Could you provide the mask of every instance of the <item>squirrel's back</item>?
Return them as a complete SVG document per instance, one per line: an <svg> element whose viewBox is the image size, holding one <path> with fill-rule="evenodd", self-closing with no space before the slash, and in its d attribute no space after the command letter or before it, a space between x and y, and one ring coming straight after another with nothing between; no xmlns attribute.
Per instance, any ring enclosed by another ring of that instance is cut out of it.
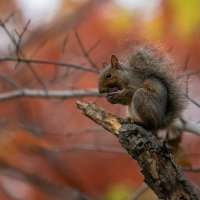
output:
<svg viewBox="0 0 200 200"><path fill-rule="evenodd" d="M163 123L161 128L165 128L165 127L169 126L170 122L171 124L175 118L179 117L181 113L185 106L185 96L183 92L183 88L179 81L178 81L176 73L174 73L174 67L175 65L167 55L162 53L157 50L157 48L150 46L138 46L132 50L129 57L129 68L139 74L140 78L144 80L150 78L156 78L160 80L165 86L167 90L168 97L167 104L167 109L164 118Z"/></svg>

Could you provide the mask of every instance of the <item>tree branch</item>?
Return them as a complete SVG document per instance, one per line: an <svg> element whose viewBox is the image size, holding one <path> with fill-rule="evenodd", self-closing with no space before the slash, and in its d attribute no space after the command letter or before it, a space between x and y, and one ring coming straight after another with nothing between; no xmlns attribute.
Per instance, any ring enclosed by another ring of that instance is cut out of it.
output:
<svg viewBox="0 0 200 200"><path fill-rule="evenodd" d="M5 100L22 97L31 97L50 98L61 98L65 99L77 97L96 96L100 96L97 90L95 89L90 89L86 90L82 89L72 90L47 90L35 89L21 88L13 91L2 93L0 95L0 100Z"/></svg>
<svg viewBox="0 0 200 200"><path fill-rule="evenodd" d="M18 59L19 61L21 56L24 59L26 59L25 55L21 49L20 50L20 46L22 38L22 37L26 31L28 27L30 21L28 21L28 22L24 28L24 29L20 35L17 31L18 38L19 36L18 40L18 42L15 38L10 32L7 28L5 24L1 21L1 18L0 21L0 26L2 26L2 27L9 37L16 49L17 60ZM34 77L42 87L45 91L47 89L45 84L40 77L37 72L32 66L30 62L24 62L26 63L28 68ZM20 62L17 62L15 66L15 68L17 67Z"/></svg>
<svg viewBox="0 0 200 200"><path fill-rule="evenodd" d="M39 175L32 173L27 172L10 164L0 160L0 174L6 175L17 179L26 182L28 182L40 189L47 194L51 195L53 200L54 199L64 200L68 199L75 200L81 200L79 199L86 200L91 200L93 199L89 197L76 190L75 189L65 185L57 184L48 180L41 175Z"/></svg>
<svg viewBox="0 0 200 200"><path fill-rule="evenodd" d="M146 190L147 192L148 186L144 183L138 190L134 191L130 198L128 199L131 200L138 200L138 199L141 195L145 193Z"/></svg>
<svg viewBox="0 0 200 200"><path fill-rule="evenodd" d="M182 119L177 119L177 121L176 119L172 125L173 127L178 129L192 133L198 136L200 136L200 125L192 123L193 122L189 122Z"/></svg>
<svg viewBox="0 0 200 200"><path fill-rule="evenodd" d="M52 65L56 66L65 67L75 68L74 69L86 71L96 73L98 74L98 70L93 68L87 68L83 67L80 65L70 63L60 62L53 61L47 60L38 60L22 58L6 57L0 57L0 62L10 61L11 62L18 62L38 64Z"/></svg>
<svg viewBox="0 0 200 200"><path fill-rule="evenodd" d="M94 103L87 103L77 102L77 107L82 110L83 114L85 115L104 128L109 131L113 134L118 137L119 141L122 145L132 157L137 161L141 168L141 171L144 176L144 180L151 189L155 192L159 199L168 200L175 199L198 200L200 196L195 188L191 184L184 176L181 170L177 166L170 153L167 144L157 139L152 133L147 131L141 127L134 124L129 124L121 125L118 118L103 109Z"/></svg>
<svg viewBox="0 0 200 200"><path fill-rule="evenodd" d="M98 106L97 105L97 104L93 102L91 103L84 103L79 101L78 100L76 104L79 109L82 110L84 115L85 115L101 126L105 129L112 133L114 135L118 137L120 126L121 128L121 125L117 117L106 111L102 108Z"/></svg>
<svg viewBox="0 0 200 200"><path fill-rule="evenodd" d="M96 69L98 69L98 68L95 63L91 58L90 55L90 51L86 51L86 50L81 40L78 32L76 28L75 29L75 36L80 47L85 57L91 65L93 67Z"/></svg>
<svg viewBox="0 0 200 200"><path fill-rule="evenodd" d="M189 75L198 75L196 74L200 73L200 68L198 67L199 68L194 68L196 69L186 71L178 75L178 78L182 78Z"/></svg>
<svg viewBox="0 0 200 200"><path fill-rule="evenodd" d="M0 93L0 101L5 100L7 100L15 98L26 97L45 98L60 98L67 99L77 97L97 96L102 96L98 93L97 89L90 89L64 90L50 90L34 89L22 88L18 88L18 89L11 91L3 93ZM175 128L192 133L198 136L200 136L200 125L189 122L182 119L178 119L171 125ZM1 75L0 73L0 77L1 79Z"/></svg>

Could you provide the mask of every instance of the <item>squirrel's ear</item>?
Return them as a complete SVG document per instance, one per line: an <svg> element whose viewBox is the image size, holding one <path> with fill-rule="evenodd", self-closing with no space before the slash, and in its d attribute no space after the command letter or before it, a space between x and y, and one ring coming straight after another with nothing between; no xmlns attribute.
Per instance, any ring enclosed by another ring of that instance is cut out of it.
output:
<svg viewBox="0 0 200 200"><path fill-rule="evenodd" d="M118 60L116 56L114 55L112 55L111 58L111 66L116 69L118 68Z"/></svg>
<svg viewBox="0 0 200 200"><path fill-rule="evenodd" d="M109 65L105 62L104 61L102 65L104 69L106 67Z"/></svg>

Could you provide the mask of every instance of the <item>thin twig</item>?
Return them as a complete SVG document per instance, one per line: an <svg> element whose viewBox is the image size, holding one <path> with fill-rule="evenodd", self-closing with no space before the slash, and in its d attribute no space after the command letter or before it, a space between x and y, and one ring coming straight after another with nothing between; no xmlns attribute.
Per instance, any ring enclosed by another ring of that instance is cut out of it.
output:
<svg viewBox="0 0 200 200"><path fill-rule="evenodd" d="M8 61L15 62L33 63L41 64L52 65L63 67L67 67L74 68L74 69L86 71L95 73L99 73L99 71L95 69L91 68L87 68L83 67L80 65L78 65L70 63L60 62L45 60L39 60L29 59L21 58L5 57L0 57L0 62Z"/></svg>
<svg viewBox="0 0 200 200"><path fill-rule="evenodd" d="M200 168L196 168L188 169L183 168L182 170L185 172L198 173L200 173Z"/></svg>
<svg viewBox="0 0 200 200"><path fill-rule="evenodd" d="M46 149L49 151L56 153L64 152L79 151L94 151L110 153L115 153L124 154L125 152L122 148L114 147L110 147L99 145L93 145L87 144L85 145L74 145L66 147L53 147Z"/></svg>
<svg viewBox="0 0 200 200"><path fill-rule="evenodd" d="M84 55L88 61L91 65L93 67L96 69L98 69L98 68L91 58L89 54L91 51L91 49L88 51L87 52L82 42L78 33L77 29L75 27L75 36L80 47Z"/></svg>
<svg viewBox="0 0 200 200"><path fill-rule="evenodd" d="M4 80L5 82L11 86L16 89L20 89L21 86L13 79L5 74L1 71L0 72L0 79Z"/></svg>
<svg viewBox="0 0 200 200"><path fill-rule="evenodd" d="M188 74L186 80L186 96L190 95L189 94L189 86L190 74ZM184 71L186 71L188 67L190 56L190 54L188 54L188 56L186 58L184 65Z"/></svg>
<svg viewBox="0 0 200 200"><path fill-rule="evenodd" d="M185 60L184 67L184 71L186 71L187 70L190 58L191 55L190 54L189 52Z"/></svg>
<svg viewBox="0 0 200 200"><path fill-rule="evenodd" d="M21 49L18 48L19 44L18 44L20 40L21 43L21 39L19 39L18 43L15 38L11 35L10 31L9 31L4 23L0 19L0 24L9 37L16 49L16 54L18 58L18 60L21 60L20 59L19 55L23 58L25 59L26 58L24 54ZM37 72L33 67L32 67L30 62L26 62L27 65L29 70L30 70L34 77L42 87L44 90L48 90L47 89L45 84L39 76ZM29 23L27 23L27 27L26 25L23 31L22 30L22 34L23 36L28 27ZM18 62L15 67L16 69L16 67L19 63L19 61Z"/></svg>
<svg viewBox="0 0 200 200"><path fill-rule="evenodd" d="M93 133L92 134L99 132L102 132L103 130L99 128L85 128L87 129L83 129L74 131L69 131L64 133L60 133L59 131L59 133L55 132L46 132L45 130L45 135L52 136L58 136L71 137L79 135L84 135Z"/></svg>
<svg viewBox="0 0 200 200"><path fill-rule="evenodd" d="M91 200L91 198L87 196L75 189L70 187L63 184L58 184L50 181L41 175L36 175L38 174L28 172L24 170L22 170L14 165L9 164L3 161L1 161L0 164L0 174L1 174L17 179L21 181L30 183L31 185L35 186L40 189L46 194L51 195L53 199L65 200L68 199L80 199Z"/></svg>
<svg viewBox="0 0 200 200"><path fill-rule="evenodd" d="M43 40L37 45L37 46L32 53L31 53L29 58L32 58L38 54L38 51L42 49L46 44L48 40L48 38Z"/></svg>
<svg viewBox="0 0 200 200"><path fill-rule="evenodd" d="M15 39L7 28L4 22L0 19L0 26L2 26L2 27L5 32L9 37L13 44L16 45L16 40Z"/></svg>
<svg viewBox="0 0 200 200"><path fill-rule="evenodd" d="M4 23L6 23L16 14L13 10L6 18L5 20L4 18Z"/></svg>
<svg viewBox="0 0 200 200"><path fill-rule="evenodd" d="M66 46L69 40L69 36L70 36L68 33L64 39L61 51L62 59L63 59L65 52Z"/></svg>
<svg viewBox="0 0 200 200"><path fill-rule="evenodd" d="M139 186L138 190L134 191L130 198L128 199L131 200L138 200L139 197L143 194L144 194L144 193L148 188L148 187L145 183L140 187Z"/></svg>
<svg viewBox="0 0 200 200"><path fill-rule="evenodd" d="M178 78L182 78L188 75L195 75L199 73L200 73L200 68L197 68L193 70L189 70L178 75Z"/></svg>
<svg viewBox="0 0 200 200"><path fill-rule="evenodd" d="M68 76L69 74L70 76L69 69L70 68L66 68L66 70L64 74L64 76L63 74L60 78L59 76L59 68L55 68L54 76L53 77L50 81L51 84L59 80L60 79L60 80ZM67 34L64 39L63 42L61 50L61 53L60 62L63 62L65 54L66 46L69 40L69 34Z"/></svg>
<svg viewBox="0 0 200 200"><path fill-rule="evenodd" d="M200 104L198 103L190 97L187 95L187 97L193 104L199 108L200 108Z"/></svg>
<svg viewBox="0 0 200 200"><path fill-rule="evenodd" d="M20 57L20 47L23 35L24 35L27 30L30 23L30 20L28 20L28 21L24 27L24 28L21 33L17 33L19 32L16 30L15 31L18 36L18 42L16 44L16 53L17 57Z"/></svg>
<svg viewBox="0 0 200 200"><path fill-rule="evenodd" d="M190 75L188 73L186 80L186 86L185 91L187 99L189 96L189 85Z"/></svg>
<svg viewBox="0 0 200 200"><path fill-rule="evenodd" d="M99 44L100 44L101 40L100 39L86 52L89 54L95 49L96 49Z"/></svg>
<svg viewBox="0 0 200 200"><path fill-rule="evenodd" d="M187 74L186 81L186 92L185 93L187 98L195 105L200 108L200 104L199 104L194 100L190 97L189 92L189 82L191 74ZM186 58L184 66L184 72L187 68L189 63L190 55L189 53L188 56Z"/></svg>

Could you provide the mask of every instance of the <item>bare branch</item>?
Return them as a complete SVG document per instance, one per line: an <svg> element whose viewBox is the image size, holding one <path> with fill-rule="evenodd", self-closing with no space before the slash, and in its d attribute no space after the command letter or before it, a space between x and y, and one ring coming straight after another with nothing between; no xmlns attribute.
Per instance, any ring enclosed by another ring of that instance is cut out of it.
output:
<svg viewBox="0 0 200 200"><path fill-rule="evenodd" d="M145 193L144 192L148 189L148 187L145 183L140 187L139 186L138 190L134 191L130 198L128 199L131 200L138 200L141 195Z"/></svg>
<svg viewBox="0 0 200 200"><path fill-rule="evenodd" d="M189 96L188 94L187 97L193 104L199 108L200 108L200 104L198 103L190 97Z"/></svg>
<svg viewBox="0 0 200 200"><path fill-rule="evenodd" d="M101 40L99 39L87 52L87 54L89 54L96 48L98 48L96 47L100 44Z"/></svg>
<svg viewBox="0 0 200 200"><path fill-rule="evenodd" d="M104 119L103 120L99 114L97 113L101 111L97 110L94 109L93 111L92 109L93 114L95 114L96 115L94 120L96 120L95 122L101 125L102 125L103 122L103 127L109 131L112 132L114 131L115 135L116 134L119 132L115 129L118 128L119 128L120 124L119 121L116 121L116 124L112 128L113 124L111 125L109 124L105 125L105 121L106 122L112 119L113 120L115 121L116 120L114 116L114 119L112 114L111 116L110 112L107 117L106 115ZM194 124L193 123L178 119L172 124L173 127L186 131L193 133L199 136L200 136L200 125ZM87 117L89 114L89 117L92 113L88 113L88 112L92 112L88 110L88 105L88 104L81 103L81 108L84 109L84 113ZM96 108L94 105L95 104L90 103L89 106ZM77 106L79 107L79 102L77 102ZM97 120L96 117L96 116L98 116ZM99 121L100 119L100 123Z"/></svg>
<svg viewBox="0 0 200 200"><path fill-rule="evenodd" d="M65 99L77 97L96 96L100 96L97 90L96 89L84 90L85 89L75 90L47 90L32 89L22 88L16 90L0 94L0 100L5 100L22 97L28 97L53 98L60 98Z"/></svg>
<svg viewBox="0 0 200 200"><path fill-rule="evenodd" d="M79 109L82 110L84 115L85 115L110 132L116 136L118 136L119 132L119 128L121 127L121 123L119 121L116 117L117 116L112 115L111 113L107 112L102 108L101 108L94 103L95 102L89 103L84 103L79 101L78 100L76 104Z"/></svg>
<svg viewBox="0 0 200 200"><path fill-rule="evenodd" d="M29 64L31 63L27 63L29 67L29 69L32 73L35 78L45 91L46 90L47 90L46 84L45 84L39 76L35 69Z"/></svg>
<svg viewBox="0 0 200 200"><path fill-rule="evenodd" d="M3 29L10 39L15 46L16 44L17 43L15 39L8 29L7 28L4 22L0 19L0 27L1 25Z"/></svg>
<svg viewBox="0 0 200 200"><path fill-rule="evenodd" d="M188 73L186 80L186 88L185 92L187 99L189 96L189 85L190 75Z"/></svg>
<svg viewBox="0 0 200 200"><path fill-rule="evenodd" d="M71 137L76 136L81 134L81 135L85 134L84 135L93 133L102 132L102 129L100 128L96 128L97 127L93 128L88 128L79 130L69 131L68 131L64 133L53 132L45 131L45 135L52 136L56 136ZM27 130L31 130L29 127L28 128L25 126L22 127L29 129ZM34 131L34 128L33 130L31 131Z"/></svg>
<svg viewBox="0 0 200 200"><path fill-rule="evenodd" d="M198 136L200 136L200 125L192 123L193 122L189 122L182 119L178 119L171 125L174 127L178 129L192 133Z"/></svg>
<svg viewBox="0 0 200 200"><path fill-rule="evenodd" d="M186 96L188 99L189 100L196 106L200 108L200 104L198 103L190 97L189 92L189 82L191 74L187 74L186 77L187 75L186 80L186 93L185 91ZM188 54L188 56L186 58L184 66L184 70L186 70L188 66L190 57L190 54Z"/></svg>
<svg viewBox="0 0 200 200"><path fill-rule="evenodd" d="M21 43L21 39L23 38L19 38L18 42L16 40L9 31L4 23L0 19L0 24L4 30L10 38L12 42L16 49L16 54L18 58L18 63L16 63L15 69L16 67L20 62L20 57L24 58L25 60L25 56L21 49L19 47L20 44L19 43ZM30 70L34 77L43 88L45 90L47 90L46 86L35 70L31 65L31 63L30 62L26 62L28 69ZM27 28L29 24L29 21L20 35L20 37L22 37L27 29Z"/></svg>
<svg viewBox="0 0 200 200"><path fill-rule="evenodd" d="M86 51L86 50L82 42L78 33L77 29L75 29L75 35L78 43L84 55L88 61L91 65L93 67L96 69L98 69L98 68L91 58L90 57L89 53L91 52L91 47L89 51ZM93 47L94 49L94 46Z"/></svg>
<svg viewBox="0 0 200 200"><path fill-rule="evenodd" d="M195 75L199 73L200 73L200 68L197 68L193 70L189 70L178 75L178 78L182 78L188 75Z"/></svg>
<svg viewBox="0 0 200 200"><path fill-rule="evenodd" d="M182 170L186 172L199 173L200 173L200 168L184 169L185 168L183 168Z"/></svg>
<svg viewBox="0 0 200 200"><path fill-rule="evenodd" d="M190 74L188 74L186 80L186 95L188 98L189 92L189 86ZM189 53L188 56L186 58L184 66L184 71L186 71L189 63L190 55Z"/></svg>
<svg viewBox="0 0 200 200"><path fill-rule="evenodd" d="M17 30L14 31L16 32L18 36L18 42L16 44L16 53L17 57L20 57L20 47L23 35L24 35L27 30L30 23L30 20L28 20L28 21L21 33L20 32L19 34Z"/></svg>
<svg viewBox="0 0 200 200"><path fill-rule="evenodd" d="M125 152L122 148L116 147L110 147L99 145L93 145L87 144L85 145L74 145L66 147L55 147L47 149L48 151L56 153L64 152L79 151L94 151L110 153L115 153L124 154Z"/></svg>
<svg viewBox="0 0 200 200"><path fill-rule="evenodd" d="M0 79L4 80L5 82L11 86L16 89L19 89L20 87L20 85L13 79L5 74L1 71L0 72Z"/></svg>
<svg viewBox="0 0 200 200"><path fill-rule="evenodd" d="M13 11L5 18L7 19L4 19L4 23L6 23L13 17L15 16L13 15L17 14ZM0 21L1 21L1 20L0 19Z"/></svg>
<svg viewBox="0 0 200 200"><path fill-rule="evenodd" d="M0 173L8 176L13 177L22 181L31 183L33 185L40 189L47 194L50 194L53 198L54 199L58 199L62 200L71 199L77 200L80 199L87 200L91 200L91 198L86 196L78 191L68 186L54 183L48 180L42 176L40 174L40 176L36 174L27 172L9 164L1 160L0 163Z"/></svg>
<svg viewBox="0 0 200 200"><path fill-rule="evenodd" d="M190 53L188 53L188 55L186 57L184 65L184 70L185 72L188 67L189 62L191 54L190 56Z"/></svg>
<svg viewBox="0 0 200 200"><path fill-rule="evenodd" d="M69 35L68 33L64 39L61 51L61 57L63 58L65 53L65 49L67 44L69 40Z"/></svg>
<svg viewBox="0 0 200 200"><path fill-rule="evenodd" d="M99 71L95 69L91 68L87 68L80 66L82 65L71 64L73 63L58 62L46 60L39 60L29 59L21 58L5 57L0 57L0 62L8 61L15 62L33 63L40 64L53 65L63 67L67 67L74 68L74 69L86 71L95 73L99 73Z"/></svg>

